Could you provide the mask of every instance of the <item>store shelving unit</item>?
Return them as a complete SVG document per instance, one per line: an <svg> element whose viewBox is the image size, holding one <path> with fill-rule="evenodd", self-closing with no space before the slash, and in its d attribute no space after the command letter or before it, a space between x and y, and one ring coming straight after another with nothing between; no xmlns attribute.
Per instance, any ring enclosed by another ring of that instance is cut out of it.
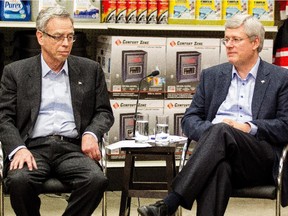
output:
<svg viewBox="0 0 288 216"><path fill-rule="evenodd" d="M224 31L224 26L216 25L187 25L165 24L115 24L101 23L75 22L74 26L76 30L77 29L87 29L91 30L95 29L102 30L135 30L135 31L139 30L144 31L142 30L151 31L201 31L216 32L214 31L220 32ZM35 28L36 25L35 22L18 22L0 21L0 29L1 27L8 28ZM265 26L266 33L267 32L277 32L278 28L277 26Z"/></svg>

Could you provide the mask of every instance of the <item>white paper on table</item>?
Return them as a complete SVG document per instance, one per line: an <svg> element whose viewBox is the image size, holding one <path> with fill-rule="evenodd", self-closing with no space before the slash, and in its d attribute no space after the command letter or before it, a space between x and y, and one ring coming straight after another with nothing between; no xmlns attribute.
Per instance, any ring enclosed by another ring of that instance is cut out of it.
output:
<svg viewBox="0 0 288 216"><path fill-rule="evenodd" d="M170 143L178 143L176 142L180 143L185 142L183 143L187 142L187 137L172 135L169 136L170 140Z"/></svg>
<svg viewBox="0 0 288 216"><path fill-rule="evenodd" d="M135 141L133 140L122 140L124 141L120 141L109 145L105 148L112 150L122 148L142 148L151 147L153 146L148 143L135 143Z"/></svg>
<svg viewBox="0 0 288 216"><path fill-rule="evenodd" d="M109 145L105 148L112 150L124 148L141 148L152 147L154 143L155 146L155 138L154 136L150 136L149 139L150 140L146 142L148 143L135 143L135 140L127 140L119 141L115 143ZM170 142L171 143L184 143L187 141L187 137L178 136L172 135L169 136ZM149 144L150 143L152 144Z"/></svg>
<svg viewBox="0 0 288 216"><path fill-rule="evenodd" d="M170 144L177 143L181 144L182 143L186 143L187 141L187 137L173 135L169 135L169 142ZM149 141L147 142L151 143L155 143L155 135L151 135L149 138Z"/></svg>

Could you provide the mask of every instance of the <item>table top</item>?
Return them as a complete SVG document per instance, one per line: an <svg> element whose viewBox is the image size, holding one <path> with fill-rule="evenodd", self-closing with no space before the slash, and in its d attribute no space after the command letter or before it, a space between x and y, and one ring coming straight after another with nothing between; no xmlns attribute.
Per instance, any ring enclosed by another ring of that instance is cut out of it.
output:
<svg viewBox="0 0 288 216"><path fill-rule="evenodd" d="M145 148L149 148L153 147L153 149L157 147L158 148L165 148L163 147L171 148L175 148L175 146L180 144L181 145L185 143L186 143L187 139L186 137L170 135L170 141L169 145L165 146L156 146L155 144L155 140L153 140L153 137L148 140L147 142L143 143L136 143L135 140L125 140L119 141L110 145L106 146L106 148L112 150L117 149L121 149L134 148L132 149L141 148L142 150Z"/></svg>

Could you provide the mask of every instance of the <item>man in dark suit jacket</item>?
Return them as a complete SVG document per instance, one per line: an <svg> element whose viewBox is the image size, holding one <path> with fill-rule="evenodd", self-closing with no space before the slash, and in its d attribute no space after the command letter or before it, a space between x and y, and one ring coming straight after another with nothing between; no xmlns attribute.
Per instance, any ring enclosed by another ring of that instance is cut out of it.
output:
<svg viewBox="0 0 288 216"><path fill-rule="evenodd" d="M191 209L194 201L197 200L197 216L220 216L224 215L230 196L232 187L240 187L276 183L277 171L274 166L278 163L280 152L288 141L288 70L263 61L259 56L263 46L264 38L264 29L261 23L254 17L246 15L240 15L227 20L225 27L225 38L221 41L226 47L227 56L229 62L203 70L201 76L200 82L192 101L182 120L182 127L185 134L191 139L198 141L188 162L174 180L172 185L173 191L163 200L151 205L138 208L138 212L143 216L161 216L172 215L180 205L187 209Z"/></svg>
<svg viewBox="0 0 288 216"><path fill-rule="evenodd" d="M68 201L68 205L63 215L87 216L92 214L102 199L103 193L108 185L108 179L104 176L99 162L101 155L99 144L103 136L114 123L114 119L103 72L99 64L94 61L85 58L69 55L75 40L73 22L68 12L59 6L42 10L37 17L36 26L36 35L41 48L41 55L18 61L5 66L1 82L0 97L0 138L7 158L5 162L7 169L7 180L6 185L10 195L12 207L18 216L39 216L40 200L38 196L41 191L42 183L48 178L55 176L64 183L70 185L73 190Z"/></svg>

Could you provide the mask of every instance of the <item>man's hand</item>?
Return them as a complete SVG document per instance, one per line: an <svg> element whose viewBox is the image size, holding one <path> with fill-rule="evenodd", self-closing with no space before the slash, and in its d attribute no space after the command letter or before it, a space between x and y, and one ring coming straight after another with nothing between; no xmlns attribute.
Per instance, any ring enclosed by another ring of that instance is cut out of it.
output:
<svg viewBox="0 0 288 216"><path fill-rule="evenodd" d="M235 121L231 119L223 119L223 122L229 125L234 128L238 129L246 133L249 133L251 130L251 126L247 123L242 123Z"/></svg>
<svg viewBox="0 0 288 216"><path fill-rule="evenodd" d="M101 159L101 153L99 149L99 146L98 141L93 135L89 134L86 134L82 136L82 142L81 144L82 148L82 152L88 156L92 159L98 161Z"/></svg>
<svg viewBox="0 0 288 216"><path fill-rule="evenodd" d="M33 155L32 154L28 149L24 148L23 148L19 150L14 154L13 159L10 164L10 170L21 169L22 169L25 163L27 164L29 170L37 169L37 165Z"/></svg>

